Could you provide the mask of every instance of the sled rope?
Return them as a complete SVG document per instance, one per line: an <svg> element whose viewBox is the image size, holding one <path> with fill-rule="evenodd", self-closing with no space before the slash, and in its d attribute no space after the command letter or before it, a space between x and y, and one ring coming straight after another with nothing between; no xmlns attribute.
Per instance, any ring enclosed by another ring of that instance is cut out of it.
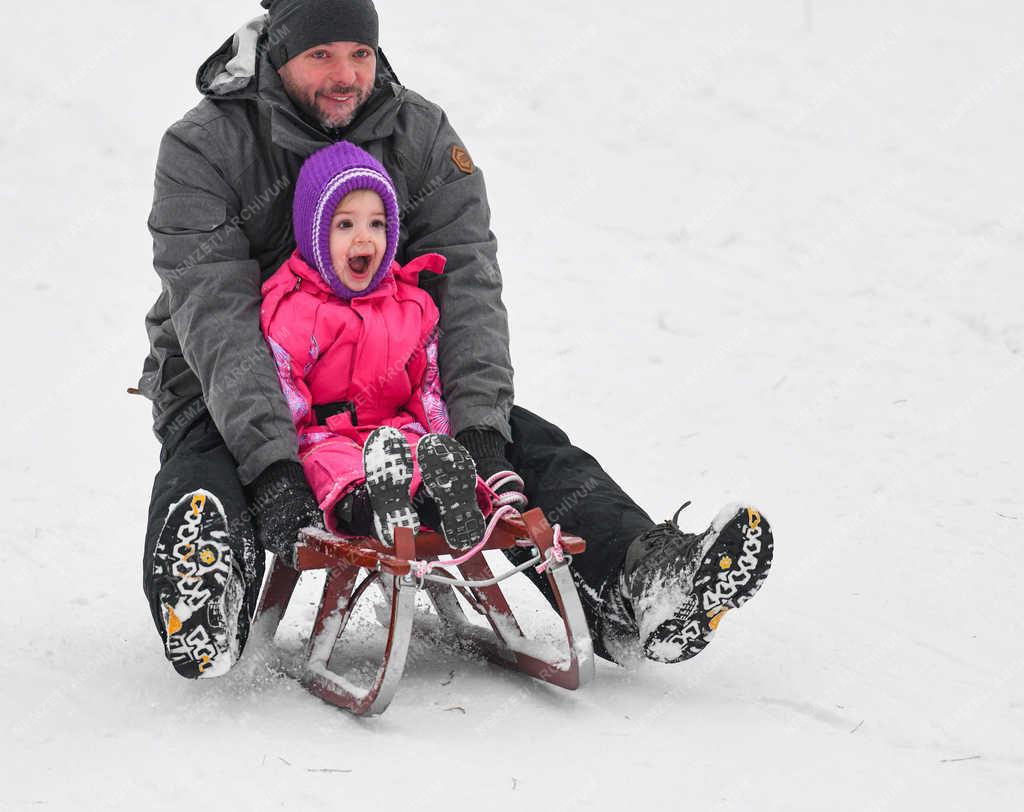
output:
<svg viewBox="0 0 1024 812"><path fill-rule="evenodd" d="M489 579L481 580L469 580L456 578L446 573L443 575L425 574L418 580L440 583L450 586L455 586L469 588L479 588L493 586L510 577L523 571L536 564L541 560L541 556L538 554L502 574ZM439 562L446 565L452 562Z"/></svg>
<svg viewBox="0 0 1024 812"><path fill-rule="evenodd" d="M497 472L486 479L485 483L490 490L495 493L494 505L498 507L506 505L516 505L521 508L525 507L528 501L523 490L525 486L523 481L519 475L512 471L505 470ZM496 493L499 489L508 485L519 486L502 493Z"/></svg>
<svg viewBox="0 0 1024 812"><path fill-rule="evenodd" d="M495 499L496 510L491 514L485 531L480 541L460 556L446 561L432 561L416 560L411 562L411 572L422 586L423 581L443 582L447 584L474 588L494 585L533 566L538 573L543 573L553 562L559 563L567 559L561 544L561 528L557 523L552 526L553 534L552 547L543 554L538 552L528 560L492 579L475 581L458 579L445 572L444 576L431 575L431 571L438 567L459 565L469 560L484 549L501 520L507 517L520 517L521 513L512 503L525 506L527 499L521 491L508 491ZM493 490L506 484L516 484L523 487L523 480L512 471L501 471L486 479L487 486ZM517 546L534 546L529 539L517 539Z"/></svg>
<svg viewBox="0 0 1024 812"><path fill-rule="evenodd" d="M543 563L536 567L537 573L543 573L550 565L552 561L559 563L565 560L566 555L561 545L561 529L558 523L552 526L553 534L552 547L548 550Z"/></svg>
<svg viewBox="0 0 1024 812"><path fill-rule="evenodd" d="M458 565L466 562L486 546L498 522L503 518L512 514L520 515L516 509L507 504L498 508L491 516L484 534L479 542L460 556L443 563L453 565ZM411 562L413 573L421 579L435 567L440 566L443 562L435 561L429 562L421 560Z"/></svg>

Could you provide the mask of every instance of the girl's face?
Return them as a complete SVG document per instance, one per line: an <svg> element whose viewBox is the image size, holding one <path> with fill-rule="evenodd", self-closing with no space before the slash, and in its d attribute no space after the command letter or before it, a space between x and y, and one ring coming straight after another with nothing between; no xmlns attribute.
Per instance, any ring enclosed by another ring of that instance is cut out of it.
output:
<svg viewBox="0 0 1024 812"><path fill-rule="evenodd" d="M386 217L383 202L378 194L370 190L356 190L346 195L339 203L332 217L330 237L330 257L337 276L348 289L357 292L365 290L379 268L385 253L387 244Z"/></svg>

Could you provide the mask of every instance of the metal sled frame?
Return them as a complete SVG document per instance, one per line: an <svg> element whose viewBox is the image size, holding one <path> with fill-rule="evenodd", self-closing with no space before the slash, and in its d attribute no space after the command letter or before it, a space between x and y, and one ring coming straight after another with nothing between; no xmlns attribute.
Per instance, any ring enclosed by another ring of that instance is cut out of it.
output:
<svg viewBox="0 0 1024 812"><path fill-rule="evenodd" d="M594 659L592 643L570 567L570 556L558 561L558 545L571 556L584 552L585 542L576 536L556 535L539 508L521 515L500 519L484 549L507 549L517 546L517 539L528 539L547 565L545 571L565 628L569 656L547 659L526 652L528 641L481 551L460 565L452 565L461 578L436 568L429 580L416 575L414 561L434 560L441 554L457 555L437 533L423 531L415 536L406 528L397 529L394 549L383 548L374 538L339 538L326 533L305 532L297 549L295 568L275 560L257 612L256 624L265 638L272 641L302 571L327 569L327 576L308 645L302 683L313 695L358 715L382 714L391 702L404 669L412 631L416 591L424 588L444 625L478 645L492 661L569 690L575 690L593 679ZM390 599L390 620L381 664L368 690L361 690L327 666L351 615L364 591L376 582ZM494 635L469 621L455 595L455 589L478 612L486 618ZM359 581L362 570L368 574Z"/></svg>

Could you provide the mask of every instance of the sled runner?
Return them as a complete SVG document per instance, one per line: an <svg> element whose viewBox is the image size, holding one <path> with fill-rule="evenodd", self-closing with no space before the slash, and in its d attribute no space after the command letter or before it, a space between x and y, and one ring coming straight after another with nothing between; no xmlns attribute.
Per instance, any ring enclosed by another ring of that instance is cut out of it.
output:
<svg viewBox="0 0 1024 812"><path fill-rule="evenodd" d="M583 539L562 534L558 525L550 526L540 508L521 514L507 503L494 510L482 540L466 552L450 548L439 534L423 530L416 535L407 527L396 528L394 549L385 547L376 539L339 537L323 531L304 530L297 548L295 569L277 559L266 584L255 622L265 640L272 640L291 598L301 572L322 569L328 571L305 654L302 683L315 696L359 715L379 715L389 706L403 672L411 637L417 592L424 591L436 611L443 627L463 640L471 640L491 661L572 691L592 680L594 669L593 647L570 567L571 557L585 551ZM345 655L335 649L361 597L375 584L387 598L387 635L382 658L368 688L359 687L330 665L334 654ZM552 652L525 637L499 583L530 566L546 575L564 625L568 652ZM495 577L482 552L516 547L532 548L534 555L527 561ZM455 593L486 619L491 631L470 622ZM451 560L438 560L439 555L451 555Z"/></svg>

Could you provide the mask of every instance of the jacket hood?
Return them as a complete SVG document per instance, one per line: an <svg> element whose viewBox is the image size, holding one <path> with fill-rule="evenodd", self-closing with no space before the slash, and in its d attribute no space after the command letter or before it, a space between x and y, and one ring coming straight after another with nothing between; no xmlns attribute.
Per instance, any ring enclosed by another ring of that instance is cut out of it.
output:
<svg viewBox="0 0 1024 812"><path fill-rule="evenodd" d="M267 15L260 15L249 21L239 29L202 63L197 73L196 82L198 90L204 95L210 97L225 97L250 98L255 96L255 85L252 81L256 74L257 44L267 24Z"/></svg>
<svg viewBox="0 0 1024 812"><path fill-rule="evenodd" d="M268 16L264 14L251 19L235 32L212 54L205 60L197 71L196 84L200 93L213 100L251 100L270 108L275 141L284 147L303 155L308 155L328 142L343 139L358 142L383 138L391 134L399 103L406 92L381 50L377 51L377 72L374 90L351 123L345 128L329 131L302 116L285 91L279 76L269 60L266 47L260 47L265 38Z"/></svg>

